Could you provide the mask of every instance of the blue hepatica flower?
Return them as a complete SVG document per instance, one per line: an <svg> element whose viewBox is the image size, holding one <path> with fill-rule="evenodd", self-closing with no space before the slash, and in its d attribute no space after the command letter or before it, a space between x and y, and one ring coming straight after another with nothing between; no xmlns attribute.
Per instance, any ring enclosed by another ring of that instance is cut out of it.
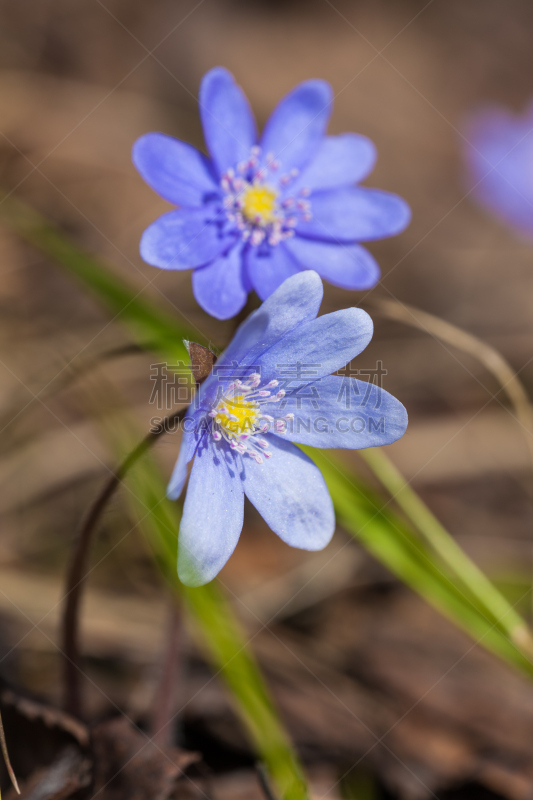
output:
<svg viewBox="0 0 533 800"><path fill-rule="evenodd" d="M237 543L243 524L244 495L250 500L273 531L291 546L309 550L321 550L332 537L335 523L332 503L321 472L294 442L322 448L345 448L356 449L389 444L404 435L408 417L401 403L375 384L331 374L342 368L369 344L373 328L371 318L361 309L349 308L316 318L324 290L318 274L308 270L288 279L238 329L234 338L200 388L184 422L180 453L167 492L170 499L178 499L184 486L189 462L194 458L180 527L178 573L185 585L200 585L212 579L226 563Z"/></svg>
<svg viewBox="0 0 533 800"><path fill-rule="evenodd" d="M309 80L299 85L282 100L270 118L259 141L254 120L244 93L227 70L217 67L206 74L201 85L199 104L209 159L190 145L160 133L150 133L138 139L133 148L133 162L147 183L163 197L181 208L162 215L143 233L140 249L144 261L164 269L193 269L193 290L198 303L213 316L223 320L234 316L243 306L252 288L265 300L285 279L303 269L313 269L330 282L347 289L368 289L379 280L379 267L368 251L358 243L398 234L407 224L411 214L405 201L391 193L352 185L366 177L375 162L375 147L366 137L350 133L337 136L324 136L332 105L332 90L325 81Z"/></svg>
<svg viewBox="0 0 533 800"><path fill-rule="evenodd" d="M522 115L518 116L505 109L499 108L486 109L471 116L466 129L467 144L466 155L471 189L477 200L490 211L515 230L529 237L533 236L533 105Z"/></svg>

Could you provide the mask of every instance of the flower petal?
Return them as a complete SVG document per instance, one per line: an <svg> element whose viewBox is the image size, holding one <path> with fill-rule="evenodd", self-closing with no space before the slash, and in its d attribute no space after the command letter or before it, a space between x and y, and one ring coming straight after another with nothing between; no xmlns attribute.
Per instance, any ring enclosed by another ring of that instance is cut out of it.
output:
<svg viewBox="0 0 533 800"><path fill-rule="evenodd" d="M239 364L253 365L258 358L290 331L297 329L300 325L316 318L323 295L323 285L317 273L309 271L299 273L288 279L254 312L239 327L231 343L217 361L217 365L231 364L234 360Z"/></svg>
<svg viewBox="0 0 533 800"><path fill-rule="evenodd" d="M533 111L517 117L503 109L491 108L478 112L468 120L466 133L468 141L466 155L471 191L480 203L514 229L529 237L533 236L533 182L530 177L530 167L533 157Z"/></svg>
<svg viewBox="0 0 533 800"><path fill-rule="evenodd" d="M243 458L244 490L246 495L273 531L290 546L308 550L319 550L325 547L330 541L335 529L335 517L331 499L321 472L309 458L291 443L269 436L269 448L274 455L262 464L258 464L250 458Z"/></svg>
<svg viewBox="0 0 533 800"><path fill-rule="evenodd" d="M249 158L251 149L257 140L256 125L248 101L242 90L236 83L232 75L224 68L218 67L209 71L202 80L199 96L200 111L206 144L220 176L228 169Z"/></svg>
<svg viewBox="0 0 533 800"><path fill-rule="evenodd" d="M215 577L234 551L242 529L244 500L242 481L234 461L225 446L217 446L210 437L206 437L206 446L199 449L194 462L188 486L180 528L178 546L178 574L181 581L188 586L204 585Z"/></svg>
<svg viewBox="0 0 533 800"><path fill-rule="evenodd" d="M287 172L292 168L302 168L315 153L325 132L331 111L332 103L332 91L329 84L320 80L309 80L298 85L279 103L267 123L261 141L261 146L264 154L272 153L281 163L283 172Z"/></svg>
<svg viewBox="0 0 533 800"><path fill-rule="evenodd" d="M229 319L239 312L246 302L248 292L244 281L242 248L236 245L226 254L207 266L197 270L193 274L192 282L194 295L200 306L211 315L219 319Z"/></svg>
<svg viewBox="0 0 533 800"><path fill-rule="evenodd" d="M406 227L410 219L410 209L406 202L398 196L381 190L360 187L356 188L345 188L315 193L311 197L311 205L312 217L310 221L298 221L297 231L299 235L331 241L351 242L378 239L398 234Z"/></svg>
<svg viewBox="0 0 533 800"><path fill-rule="evenodd" d="M134 165L147 183L166 200L177 205L193 207L202 205L206 197L220 192L206 157L193 147L172 137L159 133L148 133L137 140L133 147L132 157Z"/></svg>
<svg viewBox="0 0 533 800"><path fill-rule="evenodd" d="M280 414L282 410L294 413L295 419L288 423L287 430L283 437L290 441L321 448L340 448L359 449L390 444L403 436L407 427L407 413L403 405L389 393L372 383L335 375L331 375L308 384L294 393L288 394L272 413ZM264 411L269 414L269 405L264 405Z"/></svg>
<svg viewBox="0 0 533 800"><path fill-rule="evenodd" d="M288 378L288 369L292 377L291 388L308 383L313 380L330 374L343 367L367 346L372 337L373 325L370 316L363 310L355 308L348 308L324 315L295 329L287 334L257 359L262 381L283 378L284 374ZM293 376L294 368L298 363L307 370L301 378Z"/></svg>
<svg viewBox="0 0 533 800"><path fill-rule="evenodd" d="M234 238L224 232L224 228L209 217L209 210L205 208L198 209L183 209L169 212L161 216L145 230L141 238L140 251L142 258L151 265L165 269L188 269L209 263L230 247Z"/></svg>
<svg viewBox="0 0 533 800"><path fill-rule="evenodd" d="M172 500L177 500L181 494L187 475L187 466L194 456L202 438L205 433L205 429L200 426L201 419L205 413L203 410L196 410L192 412L189 410L183 422L183 430L178 457L167 488L167 497Z"/></svg>
<svg viewBox="0 0 533 800"><path fill-rule="evenodd" d="M250 247L246 255L246 264L250 281L260 298L264 300L268 297L289 277L299 272L301 270L282 243L275 246L262 247Z"/></svg>
<svg viewBox="0 0 533 800"><path fill-rule="evenodd" d="M376 284L380 276L380 270L376 261L366 249L358 244L339 244L308 239L297 236L288 240L285 244L290 253L302 268L305 266L316 271L329 282L346 289L362 290L372 287Z"/></svg>
<svg viewBox="0 0 533 800"><path fill-rule="evenodd" d="M376 158L376 148L372 141L364 136L352 133L346 133L336 136L327 136L321 142L315 155L290 188L292 194L305 187L312 190L323 190L348 185L362 180L372 171Z"/></svg>

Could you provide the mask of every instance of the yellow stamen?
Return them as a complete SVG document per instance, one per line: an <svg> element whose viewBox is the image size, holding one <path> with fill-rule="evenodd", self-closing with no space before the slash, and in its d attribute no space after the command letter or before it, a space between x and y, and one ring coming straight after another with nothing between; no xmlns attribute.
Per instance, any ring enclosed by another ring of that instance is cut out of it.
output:
<svg viewBox="0 0 533 800"><path fill-rule="evenodd" d="M276 217L276 206L277 192L273 189L266 185L258 186L248 184L246 187L242 196L242 214L250 221L260 225L265 226L275 221Z"/></svg>
<svg viewBox="0 0 533 800"><path fill-rule="evenodd" d="M243 395L232 398L232 401L227 400L220 403L217 408L216 422L230 435L238 435L252 432L257 419L258 406L256 402L246 401ZM228 411L229 416L223 410Z"/></svg>

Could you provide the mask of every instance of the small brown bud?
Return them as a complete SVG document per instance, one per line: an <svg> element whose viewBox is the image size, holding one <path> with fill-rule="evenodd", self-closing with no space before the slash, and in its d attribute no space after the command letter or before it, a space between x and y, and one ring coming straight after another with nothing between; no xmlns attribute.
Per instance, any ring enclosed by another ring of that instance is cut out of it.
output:
<svg viewBox="0 0 533 800"><path fill-rule="evenodd" d="M188 351L191 363L191 370L195 381L197 385L203 383L210 373L216 361L216 355L209 349L199 344L185 340L185 345Z"/></svg>

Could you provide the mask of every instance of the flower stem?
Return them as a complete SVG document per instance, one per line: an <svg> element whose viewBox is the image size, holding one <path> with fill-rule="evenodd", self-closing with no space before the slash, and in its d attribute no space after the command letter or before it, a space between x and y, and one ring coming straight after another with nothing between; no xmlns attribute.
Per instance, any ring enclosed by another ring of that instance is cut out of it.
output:
<svg viewBox="0 0 533 800"><path fill-rule="evenodd" d="M513 408L515 417L521 429L533 464L533 410L526 390L513 368L497 350L472 334L436 316L409 305L390 299L381 299L370 303L371 308L386 317L416 328L451 346L463 351L474 357L493 375L508 398Z"/></svg>
<svg viewBox="0 0 533 800"><path fill-rule="evenodd" d="M161 747L170 747L173 743L173 731L172 724L175 714L177 687L181 682L179 678L181 663L183 626L181 610L176 593L170 593L168 607L168 622L160 674L153 703L153 710L150 727L152 740Z"/></svg>
<svg viewBox="0 0 533 800"><path fill-rule="evenodd" d="M79 666L79 622L81 601L86 575L87 562L93 535L107 504L119 486L128 471L168 428L171 423L183 419L187 409L182 409L166 419L155 432L150 432L128 456L106 482L82 521L75 540L67 573L62 621L62 650L64 658L63 672L64 676L64 707L67 712L79 717L83 716L81 689L81 672Z"/></svg>
<svg viewBox="0 0 533 800"><path fill-rule="evenodd" d="M3 723L0 714L0 743L3 757L6 768L12 784L17 794L21 794L19 786L13 769L10 760L7 745Z"/></svg>

